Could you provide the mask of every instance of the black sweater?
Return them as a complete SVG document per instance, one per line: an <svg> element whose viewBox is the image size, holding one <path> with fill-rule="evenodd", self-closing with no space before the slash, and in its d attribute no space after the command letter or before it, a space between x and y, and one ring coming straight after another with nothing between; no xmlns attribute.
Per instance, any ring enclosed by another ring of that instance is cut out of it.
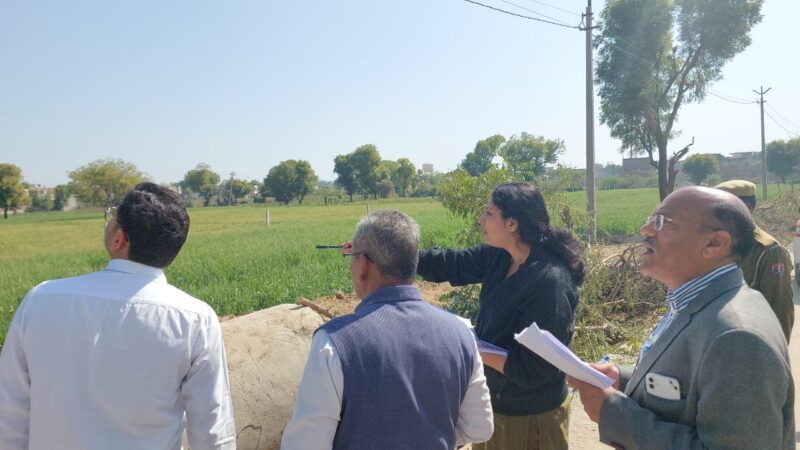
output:
<svg viewBox="0 0 800 450"><path fill-rule="evenodd" d="M514 336L535 321L541 329L547 330L566 345L570 345L574 331L574 311L578 302L578 289L566 265L547 247L535 247L526 261L513 275L505 278L513 259L505 250L484 245L467 249L433 249L420 252L417 272L424 280L439 282L449 281L454 287L483 282L480 294L480 307L474 329L480 339L507 349L508 353L503 374L487 366L485 370L493 408L496 413L513 416L538 414L558 407L566 399L567 391L564 374L515 340Z"/></svg>

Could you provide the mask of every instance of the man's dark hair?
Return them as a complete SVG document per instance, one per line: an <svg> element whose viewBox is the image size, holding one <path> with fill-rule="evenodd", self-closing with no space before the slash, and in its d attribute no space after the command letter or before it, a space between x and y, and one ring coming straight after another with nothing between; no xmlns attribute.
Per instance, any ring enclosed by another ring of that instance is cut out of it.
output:
<svg viewBox="0 0 800 450"><path fill-rule="evenodd" d="M752 217L744 202L738 201L718 201L712 203L708 211L709 216L718 224L712 228L727 231L731 237L732 241L732 255L740 261L747 257L755 241L754 237L755 227Z"/></svg>
<svg viewBox="0 0 800 450"><path fill-rule="evenodd" d="M166 267L175 259L187 238L190 221L184 205L179 195L167 188L149 182L139 184L124 197L117 210L117 223L126 232L129 242L129 260L157 268Z"/></svg>

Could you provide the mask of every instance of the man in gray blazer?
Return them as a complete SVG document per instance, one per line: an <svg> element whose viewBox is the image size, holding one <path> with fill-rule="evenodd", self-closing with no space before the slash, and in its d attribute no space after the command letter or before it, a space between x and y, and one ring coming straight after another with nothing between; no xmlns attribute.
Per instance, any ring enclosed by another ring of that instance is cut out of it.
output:
<svg viewBox="0 0 800 450"><path fill-rule="evenodd" d="M753 246L753 221L745 205L733 195L714 189L692 187L676 191L663 201L639 232L645 237L641 272L664 283L668 289L668 311L644 344L636 368L627 368L605 363L596 367L614 379L614 386L602 390L574 379L569 382L580 391L581 400L589 417L599 424L600 441L626 449L678 449L711 448L742 449L795 449L794 389L786 342L775 316L763 296L747 286L736 264Z"/></svg>

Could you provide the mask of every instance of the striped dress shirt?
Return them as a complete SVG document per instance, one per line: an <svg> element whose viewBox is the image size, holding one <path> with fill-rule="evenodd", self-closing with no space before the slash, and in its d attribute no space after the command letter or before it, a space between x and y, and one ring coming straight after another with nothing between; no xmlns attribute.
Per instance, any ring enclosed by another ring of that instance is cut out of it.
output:
<svg viewBox="0 0 800 450"><path fill-rule="evenodd" d="M641 359L655 343L658 339L669 327L681 310L690 304L700 293L704 289L712 282L719 277L736 269L737 263L730 263L717 268L712 271L691 280L674 290L668 291L666 298L668 306L668 310L643 345L639 358Z"/></svg>

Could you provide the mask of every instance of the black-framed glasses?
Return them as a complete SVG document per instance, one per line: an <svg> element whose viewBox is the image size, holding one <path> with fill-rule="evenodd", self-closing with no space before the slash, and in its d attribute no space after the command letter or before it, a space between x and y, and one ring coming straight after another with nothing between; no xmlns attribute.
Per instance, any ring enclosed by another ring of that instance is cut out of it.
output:
<svg viewBox="0 0 800 450"><path fill-rule="evenodd" d="M647 217L646 219L645 226L652 224L654 231L660 231L663 229L665 222L673 222L673 220L666 217L662 214L655 214Z"/></svg>
<svg viewBox="0 0 800 450"><path fill-rule="evenodd" d="M117 214L117 207L108 207L104 212L104 219L107 224L112 218L116 220Z"/></svg>

